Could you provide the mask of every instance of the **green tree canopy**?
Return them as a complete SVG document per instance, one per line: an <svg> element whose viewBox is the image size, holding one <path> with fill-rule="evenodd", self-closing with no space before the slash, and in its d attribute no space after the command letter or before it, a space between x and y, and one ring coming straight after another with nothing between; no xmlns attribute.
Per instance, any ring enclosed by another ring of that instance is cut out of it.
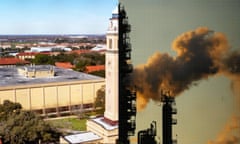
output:
<svg viewBox="0 0 240 144"><path fill-rule="evenodd" d="M2 137L3 143L10 144L14 143L15 144L35 144L40 142L44 144L45 143L58 143L60 134L56 129L46 122L32 111L25 111L20 108L22 108L21 104L11 102L7 100L4 103L0 105L0 136Z"/></svg>
<svg viewBox="0 0 240 144"><path fill-rule="evenodd" d="M103 85L99 90L98 88L96 99L95 97L94 106L96 108L101 107L104 111L105 107L105 85Z"/></svg>
<svg viewBox="0 0 240 144"><path fill-rule="evenodd" d="M53 56L54 63L55 62L69 62L73 64L75 59L78 57L78 54L74 53L70 54L68 54L61 52L61 53L55 56Z"/></svg>
<svg viewBox="0 0 240 144"><path fill-rule="evenodd" d="M32 61L36 64L53 64L54 62L51 56L44 54L38 54L34 57L36 58Z"/></svg>
<svg viewBox="0 0 240 144"><path fill-rule="evenodd" d="M80 57L75 58L74 62L75 66L75 70L84 72L86 70L86 66L95 65L104 65L105 63L105 55L100 54L96 52L91 52L93 53L84 53L79 56Z"/></svg>

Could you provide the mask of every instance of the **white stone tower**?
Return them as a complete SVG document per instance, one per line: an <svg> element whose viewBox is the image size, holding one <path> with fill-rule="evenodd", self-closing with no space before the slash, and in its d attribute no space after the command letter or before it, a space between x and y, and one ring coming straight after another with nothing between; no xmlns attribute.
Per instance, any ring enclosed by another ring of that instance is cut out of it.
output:
<svg viewBox="0 0 240 144"><path fill-rule="evenodd" d="M116 143L116 141L118 137L118 103L119 102L118 97L118 72L119 74L118 65L118 56L119 58L118 51L118 6L113 10L106 36L107 44L106 58L105 69L106 85L105 94L105 109L104 116L102 117L98 117L91 119L87 120L87 131L90 131L99 136L103 139L100 140L101 143L107 143L112 144Z"/></svg>
<svg viewBox="0 0 240 144"><path fill-rule="evenodd" d="M118 71L119 73L118 68L118 7L116 7L114 11L112 13L112 18L110 18L110 22L107 33L106 37L107 43L106 60L105 64L106 68L105 78L106 77L106 92L105 101L105 110L104 117L108 120L112 121L113 123L118 121Z"/></svg>

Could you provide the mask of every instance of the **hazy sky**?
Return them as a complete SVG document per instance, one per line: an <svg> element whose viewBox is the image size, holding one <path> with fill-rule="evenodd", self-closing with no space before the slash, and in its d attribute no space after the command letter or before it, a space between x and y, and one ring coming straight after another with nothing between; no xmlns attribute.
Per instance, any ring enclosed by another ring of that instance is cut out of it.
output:
<svg viewBox="0 0 240 144"><path fill-rule="evenodd" d="M137 65L146 63L147 59L156 52L167 53L172 56L176 56L176 52L171 49L173 40L183 33L204 26L214 31L223 33L227 38L232 49L236 50L240 50L240 0L130 0L120 0L124 5L128 15L132 30L130 36L133 50L132 55L132 60L135 66ZM217 136L234 113L240 114L239 113L234 105L235 101L231 88L231 81L227 78L216 74L215 76L200 80L196 86L192 86L187 90L180 94L176 99L176 106L178 110L178 113L176 117L178 120L178 125L174 127L174 133L173 137L178 139L178 144L205 144L210 140L215 140ZM137 131L148 128L152 120L157 120L159 140L161 137L161 107L158 103L150 102L145 109L137 113Z"/></svg>
<svg viewBox="0 0 240 144"><path fill-rule="evenodd" d="M118 2L117 0L0 0L0 16L1 20L0 25L0 34L105 34L108 25L108 21L111 16L111 12L116 6Z"/></svg>

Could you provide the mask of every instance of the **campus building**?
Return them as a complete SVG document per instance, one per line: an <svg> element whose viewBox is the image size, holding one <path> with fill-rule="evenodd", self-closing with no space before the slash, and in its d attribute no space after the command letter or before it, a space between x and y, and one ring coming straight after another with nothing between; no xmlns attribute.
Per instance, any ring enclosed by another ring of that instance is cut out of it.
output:
<svg viewBox="0 0 240 144"><path fill-rule="evenodd" d="M9 100L15 102L19 102L23 107L23 109L36 111L41 114L45 116L50 115L59 115L69 113L73 114L80 111L88 108L92 108L92 105L95 99L97 90L101 88L105 83L105 79L100 77L95 76L84 73L74 71L70 69L64 69L60 68L50 65L30 65L28 66L4 67L0 67L0 103L3 103L4 100Z"/></svg>

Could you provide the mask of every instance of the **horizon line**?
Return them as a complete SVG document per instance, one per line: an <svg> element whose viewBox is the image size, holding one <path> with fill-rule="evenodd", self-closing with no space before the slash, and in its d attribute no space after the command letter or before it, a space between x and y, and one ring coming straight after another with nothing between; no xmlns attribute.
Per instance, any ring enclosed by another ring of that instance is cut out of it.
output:
<svg viewBox="0 0 240 144"><path fill-rule="evenodd" d="M106 35L106 33L102 34L69 34L71 33L67 34L69 33L63 34L53 34L55 33L51 34L50 33L48 34L0 34L0 36L11 35L83 35L81 36L86 35Z"/></svg>

